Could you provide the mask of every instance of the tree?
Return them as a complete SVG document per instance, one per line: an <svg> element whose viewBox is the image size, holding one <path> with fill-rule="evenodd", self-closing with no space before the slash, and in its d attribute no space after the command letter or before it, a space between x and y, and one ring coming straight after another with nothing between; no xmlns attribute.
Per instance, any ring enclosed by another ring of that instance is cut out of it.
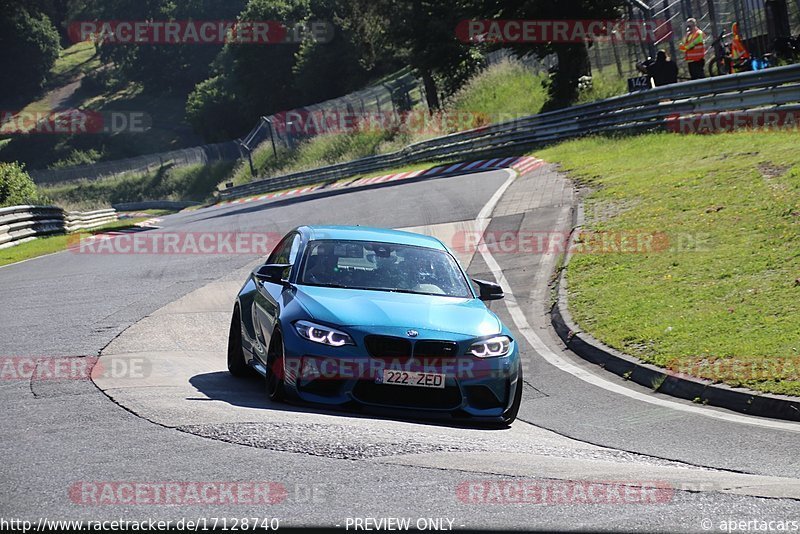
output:
<svg viewBox="0 0 800 534"><path fill-rule="evenodd" d="M293 70L295 63L295 55L300 49L300 43L261 44L237 43L233 42L225 45L220 64L225 65L224 72L229 74L237 89L237 94L246 112L255 119L262 115L292 108L302 103L293 83ZM239 16L239 21L276 21L287 27L308 20L310 13L310 6L308 0L251 0Z"/></svg>
<svg viewBox="0 0 800 534"><path fill-rule="evenodd" d="M223 141L237 137L248 130L255 122L255 118L244 113L239 99L234 89L229 86L231 80L218 75L199 83L188 97L186 107L186 118L196 131L208 141Z"/></svg>
<svg viewBox="0 0 800 534"><path fill-rule="evenodd" d="M69 46L69 39L67 29L71 13L76 10L82 9L85 3L84 0L23 0L16 0L20 3L24 3L29 12L36 12L45 15L51 22L60 35L62 46Z"/></svg>
<svg viewBox="0 0 800 534"><path fill-rule="evenodd" d="M566 20L587 19L596 19L600 20L617 19L622 15L621 8L625 4L624 0L511 0L498 2L496 6L497 18L502 19ZM553 109L571 105L578 96L578 83L582 76L591 75L591 65L585 43L556 43L548 42L516 45L512 46L517 54L522 55L533 52L540 58L555 53L558 59L557 71L550 84L550 98L544 109Z"/></svg>
<svg viewBox="0 0 800 534"><path fill-rule="evenodd" d="M100 44L100 54L105 64L113 64L122 78L129 81L140 82L146 90L162 93L188 94L196 84L207 78L211 73L211 64L222 48L222 44ZM245 0L184 0L177 2L170 0L106 0L86 7L81 14L91 19L108 20L152 20L159 21L182 20L234 20L245 4Z"/></svg>
<svg viewBox="0 0 800 534"><path fill-rule="evenodd" d="M60 52L59 35L46 15L33 11L33 13L15 1L0 1L0 68L7 83L0 84L0 99L32 93L41 89L47 80L48 75Z"/></svg>
<svg viewBox="0 0 800 534"><path fill-rule="evenodd" d="M457 39L455 29L461 20L480 14L483 6L475 0L455 0L448 2L432 0L342 0L342 9L345 13L346 27L358 37L363 59L368 64L381 58L390 57L397 58L415 69L423 80L429 110L440 109L440 93L449 94L458 88L480 65L482 58L477 49Z"/></svg>
<svg viewBox="0 0 800 534"><path fill-rule="evenodd" d="M293 83L299 96L304 103L314 103L341 96L363 88L371 80L400 69L403 65L398 62L385 62L371 65L368 69L360 59L361 55L358 46L358 41L351 32L347 31L338 12L337 0L310 0L310 22L322 21L329 24L330 39L322 41L311 39L304 41L295 55L295 64L293 68Z"/></svg>

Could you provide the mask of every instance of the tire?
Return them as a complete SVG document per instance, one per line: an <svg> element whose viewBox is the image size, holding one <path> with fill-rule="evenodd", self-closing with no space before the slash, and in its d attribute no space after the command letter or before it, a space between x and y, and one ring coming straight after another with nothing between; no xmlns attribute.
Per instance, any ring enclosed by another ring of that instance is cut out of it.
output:
<svg viewBox="0 0 800 534"><path fill-rule="evenodd" d="M285 370L284 359L284 349L281 334L276 330L273 336L273 341L270 346L267 359L267 363L266 390L268 398L273 402L283 402L286 397L284 377Z"/></svg>
<svg viewBox="0 0 800 534"><path fill-rule="evenodd" d="M710 77L716 77L725 74L720 68L725 63L721 63L718 59L714 58L708 63L707 70Z"/></svg>
<svg viewBox="0 0 800 534"><path fill-rule="evenodd" d="M227 359L227 367L231 375L238 378L245 377L250 375L250 368L245 361L242 343L240 310L237 305L234 310L231 323L228 342Z"/></svg>
<svg viewBox="0 0 800 534"><path fill-rule="evenodd" d="M521 402L523 389L523 378L522 367L520 363L520 367L518 375L514 401L510 407L504 412L502 417L503 419L502 425L507 426L512 424L516 419L521 406Z"/></svg>

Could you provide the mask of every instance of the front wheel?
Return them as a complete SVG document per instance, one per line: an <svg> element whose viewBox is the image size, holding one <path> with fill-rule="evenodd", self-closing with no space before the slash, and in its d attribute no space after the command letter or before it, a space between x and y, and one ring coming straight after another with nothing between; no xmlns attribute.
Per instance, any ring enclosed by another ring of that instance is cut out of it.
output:
<svg viewBox="0 0 800 534"><path fill-rule="evenodd" d="M274 402L282 402L286 398L284 376L285 378L284 352L283 341L277 331L273 335L273 340L268 353L267 364L266 387L267 394L270 400Z"/></svg>
<svg viewBox="0 0 800 534"><path fill-rule="evenodd" d="M249 368L245 360L242 344L241 325L241 319L238 305L234 310L231 322L229 334L227 354L227 366L230 374L236 377L246 377L249 373Z"/></svg>

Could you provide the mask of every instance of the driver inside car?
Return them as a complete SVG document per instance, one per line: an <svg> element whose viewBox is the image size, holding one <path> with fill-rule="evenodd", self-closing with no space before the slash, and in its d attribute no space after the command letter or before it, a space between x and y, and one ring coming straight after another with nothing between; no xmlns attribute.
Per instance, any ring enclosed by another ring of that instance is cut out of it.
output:
<svg viewBox="0 0 800 534"><path fill-rule="evenodd" d="M333 246L324 243L317 246L314 255L309 256L309 265L306 270L307 276L307 280L316 284L331 284L336 283L336 275L338 271L338 266L339 258L335 255Z"/></svg>
<svg viewBox="0 0 800 534"><path fill-rule="evenodd" d="M401 265L403 272L402 285L400 289L417 291L432 292L436 293L441 292L440 288L427 282L433 276L432 264L425 254L409 248L404 257L404 260Z"/></svg>

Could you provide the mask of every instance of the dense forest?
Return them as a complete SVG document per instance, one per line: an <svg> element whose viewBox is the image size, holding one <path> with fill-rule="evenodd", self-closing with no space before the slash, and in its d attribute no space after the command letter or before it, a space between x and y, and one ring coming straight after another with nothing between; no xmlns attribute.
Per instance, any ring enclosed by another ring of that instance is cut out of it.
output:
<svg viewBox="0 0 800 534"><path fill-rule="evenodd" d="M264 45L235 42L200 44L144 44L128 45L99 41L96 54L104 68L91 72L86 82L109 88L135 82L150 94L185 100L185 120L207 141L227 140L241 135L252 126L256 117L340 96L405 67L413 67L424 83L428 107L434 110L481 66L484 55L499 43L468 43L456 37L456 26L465 19L569 19L579 12L582 18L612 19L620 15L622 0L119 0L0 0L0 67L8 83L0 84L0 101L11 102L42 90L61 49L74 43L76 33L71 31L79 21L188 21L274 21L286 28L303 28L322 21L330 31L325 40L309 32L295 32L283 42ZM558 54L559 66L550 83L551 106L568 105L577 93L578 80L588 68L586 44L531 43L512 47L517 54Z"/></svg>

